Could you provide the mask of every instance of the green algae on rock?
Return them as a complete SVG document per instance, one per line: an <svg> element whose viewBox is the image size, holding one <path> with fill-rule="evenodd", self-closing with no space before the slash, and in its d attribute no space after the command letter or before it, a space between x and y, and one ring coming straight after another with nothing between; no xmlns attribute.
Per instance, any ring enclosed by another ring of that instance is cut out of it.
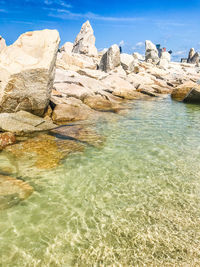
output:
<svg viewBox="0 0 200 267"><path fill-rule="evenodd" d="M17 204L21 201L26 199L33 193L34 189L27 183L12 177L1 175L0 176L0 210L3 209L5 209Z"/></svg>

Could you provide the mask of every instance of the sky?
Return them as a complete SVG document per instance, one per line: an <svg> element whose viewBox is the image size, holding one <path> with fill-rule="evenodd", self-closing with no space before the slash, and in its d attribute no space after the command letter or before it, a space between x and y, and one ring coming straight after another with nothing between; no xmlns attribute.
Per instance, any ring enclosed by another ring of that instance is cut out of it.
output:
<svg viewBox="0 0 200 267"><path fill-rule="evenodd" d="M8 45L12 44L22 33L33 30L52 29L58 29L61 39L61 45L68 41L73 42L80 30L82 24L88 19L93 27L96 40L96 46L99 50L110 47L113 44L121 44L123 52L129 53L138 52L144 54L145 50L145 40L150 40L156 44L160 44L173 52L173 59L177 61L183 57L187 57L190 48L194 47L196 51L200 51L200 0L159 0L103 0L99 1L93 0L92 1L86 0L0 0L0 34L6 41Z"/></svg>

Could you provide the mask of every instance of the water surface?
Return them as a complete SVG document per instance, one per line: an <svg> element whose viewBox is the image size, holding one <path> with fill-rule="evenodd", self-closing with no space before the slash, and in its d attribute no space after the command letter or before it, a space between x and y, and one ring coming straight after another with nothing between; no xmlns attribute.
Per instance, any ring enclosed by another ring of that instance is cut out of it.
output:
<svg viewBox="0 0 200 267"><path fill-rule="evenodd" d="M29 162L11 162L21 167L17 176L31 184L35 190L31 197L15 206L0 212L0 266L4 267L23 266L199 266L200 258L200 125L200 106L190 105L174 102L168 98L156 101L134 101L132 110L124 117L120 116L115 120L108 122L99 122L96 127L97 131L106 137L106 141L102 149L88 146L84 152L74 154L63 160L59 167L49 170L36 172L28 167ZM2 154L0 167L8 163Z"/></svg>

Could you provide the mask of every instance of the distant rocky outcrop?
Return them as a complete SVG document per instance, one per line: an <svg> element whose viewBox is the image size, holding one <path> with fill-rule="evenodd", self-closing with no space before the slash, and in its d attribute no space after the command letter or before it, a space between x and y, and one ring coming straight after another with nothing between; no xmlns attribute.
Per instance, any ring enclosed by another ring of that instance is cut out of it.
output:
<svg viewBox="0 0 200 267"><path fill-rule="evenodd" d="M0 54L2 50L6 47L6 43L2 36L0 36Z"/></svg>
<svg viewBox="0 0 200 267"><path fill-rule="evenodd" d="M41 31L28 32L21 35L17 41L12 45L6 48L1 52L0 57L0 112L16 112L20 110L25 110L38 115L43 115L49 103L52 87L53 87L55 64L59 43L60 42L59 33L55 30L45 30Z"/></svg>
<svg viewBox="0 0 200 267"><path fill-rule="evenodd" d="M82 26L81 30L77 36L75 41L73 45L73 49L72 52L75 53L84 54L90 56L98 56L98 52L95 46L95 38L94 33L89 21L86 21Z"/></svg>
<svg viewBox="0 0 200 267"><path fill-rule="evenodd" d="M159 60L158 51L156 47L151 41L147 40L145 42L145 61L150 62L156 64L160 61Z"/></svg>
<svg viewBox="0 0 200 267"><path fill-rule="evenodd" d="M121 62L120 55L120 50L118 45L114 44L108 50L102 57L100 62L99 69L103 71L108 72L114 69L119 66L120 66Z"/></svg>
<svg viewBox="0 0 200 267"><path fill-rule="evenodd" d="M191 48L189 52L188 59L187 58L187 63L196 64L198 64L200 60L200 53L194 51L196 50L193 48Z"/></svg>

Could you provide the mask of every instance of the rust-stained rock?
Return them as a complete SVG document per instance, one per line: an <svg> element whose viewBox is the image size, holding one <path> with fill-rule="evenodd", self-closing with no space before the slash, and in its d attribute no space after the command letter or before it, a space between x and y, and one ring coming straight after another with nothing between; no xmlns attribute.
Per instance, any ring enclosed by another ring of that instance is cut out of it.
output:
<svg viewBox="0 0 200 267"><path fill-rule="evenodd" d="M16 179L12 177L0 175L0 210L3 209L9 208L16 204L17 204L21 201L26 199L33 193L34 189L27 183L20 180Z"/></svg>
<svg viewBox="0 0 200 267"><path fill-rule="evenodd" d="M111 100L105 97L106 96L98 95L92 95L84 98L84 104L88 105L91 108L98 111L104 111L117 112L120 108L119 104L114 102L115 101L109 101Z"/></svg>
<svg viewBox="0 0 200 267"><path fill-rule="evenodd" d="M6 133L0 133L0 150L1 150L8 146L9 145L11 145L15 143L16 142L16 138L14 134L9 132L4 132Z"/></svg>
<svg viewBox="0 0 200 267"><path fill-rule="evenodd" d="M76 152L80 152L84 150L84 145L71 140L63 140L47 134L41 134L33 138L27 140L18 144L16 144L6 148L5 150L15 156L16 160L25 161L29 160L36 167L42 169L50 169L55 167L59 165L60 161L71 153Z"/></svg>

